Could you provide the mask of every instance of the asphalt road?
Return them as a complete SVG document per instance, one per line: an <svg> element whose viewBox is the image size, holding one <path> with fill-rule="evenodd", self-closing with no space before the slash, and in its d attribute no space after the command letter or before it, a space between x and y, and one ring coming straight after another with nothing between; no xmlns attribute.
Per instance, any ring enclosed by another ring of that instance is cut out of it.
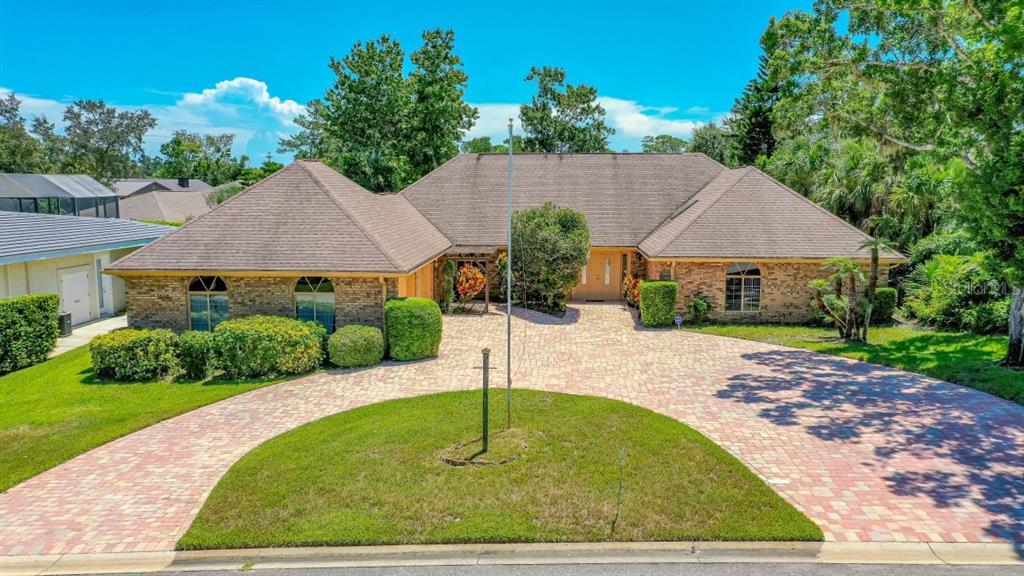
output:
<svg viewBox="0 0 1024 576"><path fill-rule="evenodd" d="M672 564L614 564L524 565L433 566L419 567L288 569L255 569L247 573L253 576L945 576L1023 576L1024 569L1020 566L886 565L818 564L793 564L773 563L751 564L739 563L719 564L697 563L676 563ZM224 576L228 574L242 574L238 571L200 571L196 572L174 572L178 576Z"/></svg>

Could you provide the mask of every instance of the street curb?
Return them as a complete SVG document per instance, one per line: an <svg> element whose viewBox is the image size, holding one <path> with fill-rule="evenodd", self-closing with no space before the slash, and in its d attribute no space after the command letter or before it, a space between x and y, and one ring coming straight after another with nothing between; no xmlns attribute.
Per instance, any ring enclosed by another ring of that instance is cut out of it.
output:
<svg viewBox="0 0 1024 576"><path fill-rule="evenodd" d="M0 572L5 576L43 576L63 574L206 571L213 570L426 566L655 563L763 563L1024 565L1024 547L1020 544L938 543L730 542L643 542L639 543L571 543L427 545L279 548L220 550L0 557Z"/></svg>

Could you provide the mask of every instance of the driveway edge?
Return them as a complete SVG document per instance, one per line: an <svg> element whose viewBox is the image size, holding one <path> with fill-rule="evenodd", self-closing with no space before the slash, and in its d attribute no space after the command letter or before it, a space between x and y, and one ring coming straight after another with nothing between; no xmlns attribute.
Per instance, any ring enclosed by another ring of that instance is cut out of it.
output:
<svg viewBox="0 0 1024 576"><path fill-rule="evenodd" d="M571 543L427 545L278 548L166 552L151 552L0 557L0 572L7 576L39 576L65 574L204 571L215 570L468 565L610 564L627 563L774 563L1024 565L1024 547L1019 543L882 543L746 542L643 542L639 543Z"/></svg>

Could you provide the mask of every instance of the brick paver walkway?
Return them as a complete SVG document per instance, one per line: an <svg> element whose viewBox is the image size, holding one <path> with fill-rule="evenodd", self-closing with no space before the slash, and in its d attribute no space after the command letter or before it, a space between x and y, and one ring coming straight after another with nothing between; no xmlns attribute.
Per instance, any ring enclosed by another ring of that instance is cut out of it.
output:
<svg viewBox="0 0 1024 576"><path fill-rule="evenodd" d="M959 386L870 364L762 344L678 331L648 331L636 326L629 312L617 305L580 305L560 321L526 313L514 319L513 375L515 386L607 396L644 406L687 422L730 451L822 527L829 541L1024 541L1024 408ZM0 494L0 555L171 550L218 480L236 460L265 440L315 419L367 403L443 390L475 387L480 383L479 349L492 347L496 383L504 380L504 315L446 318L444 345L438 360L381 366L370 370L326 372L240 395L147 428L96 449Z"/></svg>

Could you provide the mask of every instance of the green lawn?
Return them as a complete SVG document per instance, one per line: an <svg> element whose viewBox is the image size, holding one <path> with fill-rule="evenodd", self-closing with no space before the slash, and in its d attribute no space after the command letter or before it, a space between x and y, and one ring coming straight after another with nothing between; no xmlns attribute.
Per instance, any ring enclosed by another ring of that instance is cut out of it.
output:
<svg viewBox="0 0 1024 576"><path fill-rule="evenodd" d="M502 465L454 467L442 462L442 456L468 457L479 449L480 392L476 391L438 394L371 405L319 420L266 442L239 461L222 479L179 544L179 549L426 543L573 541L733 540L821 540L821 530L729 454L692 429L672 419L629 404L600 398L518 390L514 396L514 428L502 433L505 396L499 391L492 396L492 451L483 457L496 462L513 455L520 458ZM625 453L621 509L616 520L619 459L621 448Z"/></svg>
<svg viewBox="0 0 1024 576"><path fill-rule="evenodd" d="M688 330L788 346L863 360L926 375L971 387L1024 405L1024 372L997 365L998 361L1005 356L1008 344L1008 337L931 331L905 326L871 328L869 337L870 344L847 343L838 339L834 329L803 326L789 326L754 324L725 324L693 327L687 327Z"/></svg>
<svg viewBox="0 0 1024 576"><path fill-rule="evenodd" d="M126 383L98 381L93 375L88 347L83 346L32 367L0 377L0 491L99 445L157 422L207 404L268 384L273 381L233 381Z"/></svg>

